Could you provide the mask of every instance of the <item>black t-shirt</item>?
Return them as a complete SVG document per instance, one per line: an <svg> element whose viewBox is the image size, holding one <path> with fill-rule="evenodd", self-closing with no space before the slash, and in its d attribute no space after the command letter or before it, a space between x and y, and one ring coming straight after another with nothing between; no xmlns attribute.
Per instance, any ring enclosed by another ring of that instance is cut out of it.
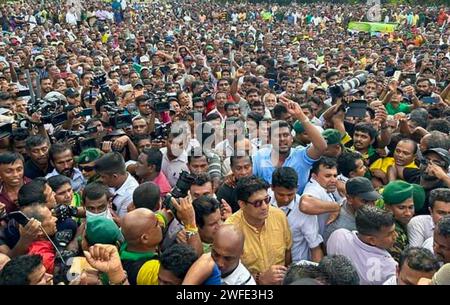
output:
<svg viewBox="0 0 450 305"><path fill-rule="evenodd" d="M52 172L54 168L51 165L49 161L47 172L43 172L31 159L27 161L26 162L24 168L24 175L29 178L32 179L39 177L45 177L47 174Z"/></svg>

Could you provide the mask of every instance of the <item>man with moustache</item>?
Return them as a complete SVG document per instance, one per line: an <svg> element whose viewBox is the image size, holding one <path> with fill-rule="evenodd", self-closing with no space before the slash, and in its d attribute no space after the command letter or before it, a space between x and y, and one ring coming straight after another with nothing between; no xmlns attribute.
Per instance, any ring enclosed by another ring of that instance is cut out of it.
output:
<svg viewBox="0 0 450 305"><path fill-rule="evenodd" d="M53 167L49 160L49 150L50 144L47 138L40 135L36 135L28 138L25 143L25 147L30 158L25 164L24 175L29 178L32 179L39 177L44 177L49 173L53 171Z"/></svg>

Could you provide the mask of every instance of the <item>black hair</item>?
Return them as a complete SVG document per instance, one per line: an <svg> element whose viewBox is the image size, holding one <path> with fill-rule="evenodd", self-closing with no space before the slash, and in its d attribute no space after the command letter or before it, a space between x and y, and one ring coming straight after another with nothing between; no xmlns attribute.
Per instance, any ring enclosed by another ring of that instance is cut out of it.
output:
<svg viewBox="0 0 450 305"><path fill-rule="evenodd" d="M401 270L406 262L409 268L416 271L429 272L435 271L439 270L440 266L439 261L433 253L429 250L425 248L415 247L408 247L401 252L399 260L399 269Z"/></svg>
<svg viewBox="0 0 450 305"><path fill-rule="evenodd" d="M34 179L29 183L25 184L19 189L18 196L18 203L19 207L23 207L28 206L34 203L46 203L46 199L44 193L47 182L46 178L39 177Z"/></svg>
<svg viewBox="0 0 450 305"><path fill-rule="evenodd" d="M429 197L430 208L433 209L434 205L436 201L442 201L448 203L450 203L450 189L446 188L437 188L435 189L434 189L430 192Z"/></svg>
<svg viewBox="0 0 450 305"><path fill-rule="evenodd" d="M159 149L155 148L146 148L142 151L147 157L147 165L153 165L155 166L155 170L159 173L161 171L161 167L163 158L162 152Z"/></svg>
<svg viewBox="0 0 450 305"><path fill-rule="evenodd" d="M26 140L30 135L30 132L25 128L18 128L12 131L12 136L11 138L13 142L16 141L22 141Z"/></svg>
<svg viewBox="0 0 450 305"><path fill-rule="evenodd" d="M278 121L274 121L271 123L270 130L271 134L276 130L282 128L288 128L290 133L291 131L291 127L288 122L287 122L283 120L276 120Z"/></svg>
<svg viewBox="0 0 450 305"><path fill-rule="evenodd" d="M356 170L356 161L363 158L362 157L359 153L351 151L344 151L337 159L337 168L339 173L348 178L349 178L351 172Z"/></svg>
<svg viewBox="0 0 450 305"><path fill-rule="evenodd" d="M22 160L20 161L24 162L24 159L22 155L18 153L14 152L5 152L0 154L0 165L5 164L12 164L16 162L18 160Z"/></svg>
<svg viewBox="0 0 450 305"><path fill-rule="evenodd" d="M288 113L287 109L284 105L280 104L276 104L273 109L273 115L274 119L279 120L281 120L283 114L284 114Z"/></svg>
<svg viewBox="0 0 450 305"><path fill-rule="evenodd" d="M208 161L207 157L202 153L202 149L199 147L193 147L188 155L188 164L189 164L195 159L205 158L206 160L207 161Z"/></svg>
<svg viewBox="0 0 450 305"><path fill-rule="evenodd" d="M107 199L111 198L111 194L109 190L106 186L102 184L97 182L93 182L93 183L88 184L83 191L82 202L85 203L87 199L92 200L97 200L101 198L106 195Z"/></svg>
<svg viewBox="0 0 450 305"><path fill-rule="evenodd" d="M211 214L215 212L219 209L220 205L218 200L212 197L208 196L202 196L194 200L192 204L195 212L196 223L201 229L205 225L204 218Z"/></svg>
<svg viewBox="0 0 450 305"><path fill-rule="evenodd" d="M32 148L45 144L45 143L50 144L47 138L41 135L33 135L29 137L26 140L25 144L26 150L30 151Z"/></svg>
<svg viewBox="0 0 450 305"><path fill-rule="evenodd" d="M34 255L24 255L13 258L8 262L4 266L0 273L0 285L29 285L30 283L29 275L33 273L42 263L42 256L36 254Z"/></svg>
<svg viewBox="0 0 450 305"><path fill-rule="evenodd" d="M440 219L436 227L437 227L437 232L441 235L447 238L448 237L450 236L450 215L446 215Z"/></svg>
<svg viewBox="0 0 450 305"><path fill-rule="evenodd" d="M409 120L416 123L416 125L421 127L426 128L428 120L428 112L426 109L422 108L418 108L413 110L412 110L410 114L409 115Z"/></svg>
<svg viewBox="0 0 450 305"><path fill-rule="evenodd" d="M214 112L212 113L211 113L206 116L206 120L207 122L210 121L218 119L221 119L221 116L218 114L220 113Z"/></svg>
<svg viewBox="0 0 450 305"><path fill-rule="evenodd" d="M119 174L124 175L126 174L126 170L125 163L123 156L118 152L111 152L104 155L99 159L95 161L95 168L98 173L113 174Z"/></svg>
<svg viewBox="0 0 450 305"><path fill-rule="evenodd" d="M250 112L249 114L248 112L247 119L253 120L258 126L259 124L259 123L263 118L263 116L259 113L254 112Z"/></svg>
<svg viewBox="0 0 450 305"><path fill-rule="evenodd" d="M49 156L52 161L54 161L56 155L62 154L63 153L69 150L70 151L72 151L69 144L68 146L67 143L55 143L53 144L52 144L49 150Z"/></svg>
<svg viewBox="0 0 450 305"><path fill-rule="evenodd" d="M283 281L283 285L290 285L295 282L299 280L306 279L313 279L318 280L323 283L327 281L326 275L322 272L318 266L310 264L291 264L288 269L285 276Z"/></svg>
<svg viewBox="0 0 450 305"><path fill-rule="evenodd" d="M319 172L320 166L321 165L326 168L328 169L337 168L337 162L335 158L328 157L324 156L321 157L321 158L314 163L311 169L311 173L315 173L316 174Z"/></svg>
<svg viewBox="0 0 450 305"><path fill-rule="evenodd" d="M389 227L393 226L395 222L394 217L392 213L382 209L375 207L366 205L357 210L355 220L357 230L359 234L366 235L372 235L376 234L384 227Z"/></svg>
<svg viewBox="0 0 450 305"><path fill-rule="evenodd" d="M51 177L47 180L49 185L52 189L55 192L64 185L67 184L71 184L71 179L63 175L56 175Z"/></svg>
<svg viewBox="0 0 450 305"><path fill-rule="evenodd" d="M224 110L227 111L229 111L227 110L231 107L238 107L239 109L239 105L233 102L228 102L224 104Z"/></svg>
<svg viewBox="0 0 450 305"><path fill-rule="evenodd" d="M377 132L375 128L369 123L359 123L355 125L355 127L354 132L358 132L357 131L368 134L372 141L373 140L377 137Z"/></svg>
<svg viewBox="0 0 450 305"><path fill-rule="evenodd" d="M208 174L204 173L200 173L196 174L192 174L192 175L194 178L194 180L192 184L193 185L201 186L207 184L205 183L211 182L212 184L212 180L211 178Z"/></svg>
<svg viewBox="0 0 450 305"><path fill-rule="evenodd" d="M325 80L329 80L331 77L335 76L339 76L339 72L335 71L330 71L328 73L327 71L325 78L327 79Z"/></svg>
<svg viewBox="0 0 450 305"><path fill-rule="evenodd" d="M298 175L295 170L291 167L278 167L280 168L276 168L272 175L272 187L283 187L290 190L293 189L297 189L298 187Z"/></svg>
<svg viewBox="0 0 450 305"><path fill-rule="evenodd" d="M318 266L322 273L326 274L328 280L328 284L333 285L360 285L360 279L357 271L350 260L346 257L342 255L332 255L330 256L325 256L320 262Z"/></svg>
<svg viewBox="0 0 450 305"><path fill-rule="evenodd" d="M447 119L443 118L436 118L438 119L433 119L429 121L426 130L430 132L436 130L441 132L447 135L450 134L450 123Z"/></svg>
<svg viewBox="0 0 450 305"><path fill-rule="evenodd" d="M146 208L153 211L156 211L158 207L158 203L160 202L160 197L161 195L159 186L152 182L146 182L141 184L134 190L133 195L133 203L136 208Z"/></svg>
<svg viewBox="0 0 450 305"><path fill-rule="evenodd" d="M191 246L183 244L174 244L165 250L162 254L160 260L161 267L169 271L176 277L182 280L186 275L188 271L192 265L197 259L197 254Z"/></svg>
<svg viewBox="0 0 450 305"><path fill-rule="evenodd" d="M428 149L437 148L443 148L447 150L450 150L450 139L449 135L448 135L436 130L430 132L430 137L429 135L426 139L427 147Z"/></svg>
<svg viewBox="0 0 450 305"><path fill-rule="evenodd" d="M269 184L265 181L255 176L251 176L249 177L245 177L238 180L235 191L236 193L236 198L239 200L246 201L256 192L262 190L266 190L269 188Z"/></svg>
<svg viewBox="0 0 450 305"><path fill-rule="evenodd" d="M250 164L252 165L252 157L250 155L246 155L242 156L241 156L234 155L230 156L230 167L233 168L235 164L238 161L236 160L242 159L244 158L249 159Z"/></svg>

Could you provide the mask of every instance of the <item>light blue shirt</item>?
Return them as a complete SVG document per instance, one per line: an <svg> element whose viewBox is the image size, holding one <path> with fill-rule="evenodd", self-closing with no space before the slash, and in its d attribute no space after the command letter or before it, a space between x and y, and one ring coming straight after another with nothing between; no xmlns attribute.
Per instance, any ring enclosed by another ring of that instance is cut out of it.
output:
<svg viewBox="0 0 450 305"><path fill-rule="evenodd" d="M291 148L289 156L283 163L282 167L291 167L298 173L298 193L302 194L309 177L309 173L312 166L316 160L310 158L307 154L307 147L298 147L294 148ZM271 184L272 175L275 169L271 159L272 147L263 147L253 157L253 173L254 175L263 179L267 182Z"/></svg>
<svg viewBox="0 0 450 305"><path fill-rule="evenodd" d="M71 182L72 188L74 192L79 192L85 187L86 183L87 182L82 173L78 168L74 168L74 172L72 177L69 178L71 178ZM59 174L55 168L54 170L45 177L47 179L54 176L59 175L60 175L60 172Z"/></svg>

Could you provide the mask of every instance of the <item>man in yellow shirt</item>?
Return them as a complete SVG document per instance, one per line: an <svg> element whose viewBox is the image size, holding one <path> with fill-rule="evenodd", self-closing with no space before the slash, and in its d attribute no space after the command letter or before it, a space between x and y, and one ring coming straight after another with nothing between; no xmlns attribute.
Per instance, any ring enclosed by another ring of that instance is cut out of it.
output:
<svg viewBox="0 0 450 305"><path fill-rule="evenodd" d="M269 185L264 181L254 176L239 179L236 189L236 193L240 210L232 215L227 219L226 223L230 223L241 229L245 237L244 250L241 260L245 266L252 274L258 284L268 285L271 284L280 284L283 280L287 270L286 266L290 264L292 259L291 256L292 238L286 215L283 211L270 205L270 197L267 192Z"/></svg>

